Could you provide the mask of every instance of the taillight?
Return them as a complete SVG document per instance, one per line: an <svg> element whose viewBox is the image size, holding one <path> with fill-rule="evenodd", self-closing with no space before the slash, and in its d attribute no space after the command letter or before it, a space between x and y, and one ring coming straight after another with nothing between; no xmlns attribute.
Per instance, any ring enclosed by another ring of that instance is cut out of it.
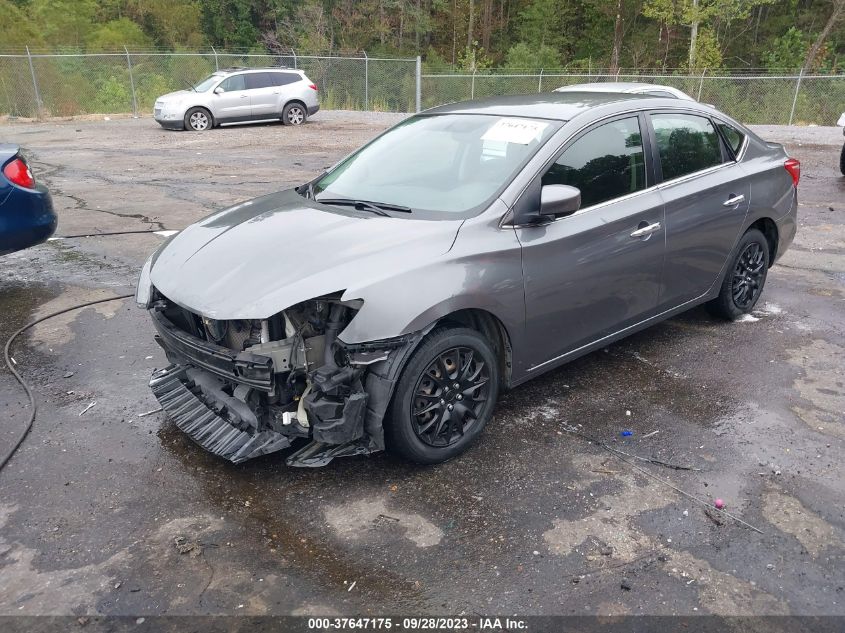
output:
<svg viewBox="0 0 845 633"><path fill-rule="evenodd" d="M797 187L800 179L800 163L797 159L789 158L784 162L784 168L788 171L792 178L794 186Z"/></svg>
<svg viewBox="0 0 845 633"><path fill-rule="evenodd" d="M310 89L317 91L318 89L317 85L313 83L312 82L309 86Z"/></svg>
<svg viewBox="0 0 845 633"><path fill-rule="evenodd" d="M35 189L35 180L27 164L21 158L16 158L10 162L3 168L3 172L7 179L18 186L30 189Z"/></svg>

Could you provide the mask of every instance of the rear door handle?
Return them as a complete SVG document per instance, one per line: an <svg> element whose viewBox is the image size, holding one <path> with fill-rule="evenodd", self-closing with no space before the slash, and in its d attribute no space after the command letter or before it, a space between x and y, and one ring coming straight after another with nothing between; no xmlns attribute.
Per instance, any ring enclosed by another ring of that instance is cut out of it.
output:
<svg viewBox="0 0 845 633"><path fill-rule="evenodd" d="M726 207L731 207L735 206L739 204L745 200L745 195L731 195L722 205Z"/></svg>
<svg viewBox="0 0 845 633"><path fill-rule="evenodd" d="M243 99L248 98L248 95L240 95L240 98Z"/></svg>
<svg viewBox="0 0 845 633"><path fill-rule="evenodd" d="M647 236L661 229L661 224L658 222L651 224L633 231L630 235L633 238L638 238Z"/></svg>

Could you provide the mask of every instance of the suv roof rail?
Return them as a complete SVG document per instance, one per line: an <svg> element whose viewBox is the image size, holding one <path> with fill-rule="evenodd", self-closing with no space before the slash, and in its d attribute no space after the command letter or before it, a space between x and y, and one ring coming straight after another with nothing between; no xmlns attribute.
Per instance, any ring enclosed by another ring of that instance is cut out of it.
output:
<svg viewBox="0 0 845 633"><path fill-rule="evenodd" d="M229 67L221 68L215 72L225 72L246 71L269 70L291 70L295 71L302 72L301 69L297 69L286 66L276 66L254 67L235 66Z"/></svg>

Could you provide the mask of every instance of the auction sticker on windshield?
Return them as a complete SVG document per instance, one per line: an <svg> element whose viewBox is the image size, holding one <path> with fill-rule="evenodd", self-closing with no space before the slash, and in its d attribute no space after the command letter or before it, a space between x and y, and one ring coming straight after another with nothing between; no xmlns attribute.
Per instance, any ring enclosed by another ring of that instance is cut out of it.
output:
<svg viewBox="0 0 845 633"><path fill-rule="evenodd" d="M539 140L544 129L548 127L548 123L530 120L513 118L503 118L498 121L487 130L481 138L485 141L498 141L526 145L535 140Z"/></svg>

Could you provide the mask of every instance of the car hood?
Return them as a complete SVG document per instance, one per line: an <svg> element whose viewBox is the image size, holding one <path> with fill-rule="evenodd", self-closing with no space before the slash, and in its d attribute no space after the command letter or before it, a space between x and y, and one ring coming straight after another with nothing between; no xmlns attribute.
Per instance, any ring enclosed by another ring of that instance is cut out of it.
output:
<svg viewBox="0 0 845 633"><path fill-rule="evenodd" d="M151 283L168 299L196 313L215 319L264 319L298 302L340 291L347 291L345 299L367 298L351 294L371 283L406 269L430 263L450 250L462 221L436 221L364 215L350 210L338 211L304 198L292 189L245 202L193 224L177 235L156 254L150 270Z"/></svg>
<svg viewBox="0 0 845 633"><path fill-rule="evenodd" d="M190 95L195 94L199 94L194 91L185 89L186 90L180 90L165 94L161 96L156 99L157 102L167 101L174 102L178 101Z"/></svg>

